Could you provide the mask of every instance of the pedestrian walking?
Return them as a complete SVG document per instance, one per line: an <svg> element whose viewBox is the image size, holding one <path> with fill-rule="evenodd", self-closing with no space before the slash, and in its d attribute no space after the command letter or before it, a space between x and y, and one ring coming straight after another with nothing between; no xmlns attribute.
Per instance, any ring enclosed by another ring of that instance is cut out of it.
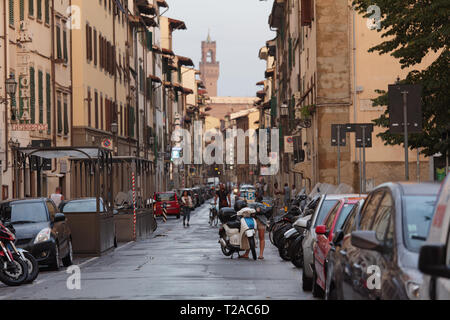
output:
<svg viewBox="0 0 450 320"><path fill-rule="evenodd" d="M291 188L290 190L289 186L287 182L284 187L284 202L285 212L286 212L290 209L291 199Z"/></svg>
<svg viewBox="0 0 450 320"><path fill-rule="evenodd" d="M55 190L55 193L51 194L50 198L52 199L55 204L58 209L62 201L64 201L64 196L62 194L61 187L58 186Z"/></svg>
<svg viewBox="0 0 450 320"><path fill-rule="evenodd" d="M216 193L215 197L214 204L217 205L217 201L219 198L219 210L225 207L227 207L231 206L231 200L230 193L225 189L225 185L223 183L221 184L220 185L219 189Z"/></svg>
<svg viewBox="0 0 450 320"><path fill-rule="evenodd" d="M183 193L181 200L182 200L183 220L183 225L185 228L186 224L186 219L188 228L190 225L190 214L193 207L193 202L191 196L189 195L187 190L186 189Z"/></svg>
<svg viewBox="0 0 450 320"><path fill-rule="evenodd" d="M297 195L298 192L295 185L296 184L292 185L291 199L295 199Z"/></svg>
<svg viewBox="0 0 450 320"><path fill-rule="evenodd" d="M278 215L281 204L281 197L282 193L280 190L277 182L275 182L274 185L273 195L274 201L274 215Z"/></svg>

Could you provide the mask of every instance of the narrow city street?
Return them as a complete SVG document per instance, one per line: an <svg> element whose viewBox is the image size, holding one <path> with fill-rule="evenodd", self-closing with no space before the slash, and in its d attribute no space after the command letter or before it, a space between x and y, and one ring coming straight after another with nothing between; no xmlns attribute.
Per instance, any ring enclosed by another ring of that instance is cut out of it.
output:
<svg viewBox="0 0 450 320"><path fill-rule="evenodd" d="M231 259L223 255L218 244L218 228L209 226L208 221L209 201L192 213L190 228L183 228L182 221L170 216L166 224L158 219L158 229L150 239L134 243L120 244L116 250L99 258L78 260L76 263L81 267L81 290L68 290L66 284L69 275L64 269L58 272L43 270L34 284L12 288L0 284L0 300L13 299L162 299L172 300L199 299L227 300L236 299L274 300L313 299L311 294L305 294L301 289L301 270L295 268L291 263L281 260L275 247L267 239L266 244L265 260L261 261Z"/></svg>

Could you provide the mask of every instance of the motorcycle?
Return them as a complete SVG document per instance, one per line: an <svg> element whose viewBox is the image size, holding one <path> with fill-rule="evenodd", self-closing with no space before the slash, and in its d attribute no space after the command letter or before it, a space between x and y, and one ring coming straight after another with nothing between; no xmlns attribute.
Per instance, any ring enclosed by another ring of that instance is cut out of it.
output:
<svg viewBox="0 0 450 320"><path fill-rule="evenodd" d="M240 256L240 252L243 251L250 250L252 254L253 259L257 260L256 249L256 244L255 237L257 233L257 223L254 217L256 210L251 208L244 208L237 212L230 208L222 208L219 214L219 219L221 219L222 225L219 231L220 240L219 241L222 251L225 256L229 256L233 259L234 252Z"/></svg>
<svg viewBox="0 0 450 320"><path fill-rule="evenodd" d="M14 230L11 225L4 225L0 220L0 281L9 286L18 286L28 281L28 266L23 251L19 251L15 246L14 243L16 239L14 232L10 230L10 228Z"/></svg>

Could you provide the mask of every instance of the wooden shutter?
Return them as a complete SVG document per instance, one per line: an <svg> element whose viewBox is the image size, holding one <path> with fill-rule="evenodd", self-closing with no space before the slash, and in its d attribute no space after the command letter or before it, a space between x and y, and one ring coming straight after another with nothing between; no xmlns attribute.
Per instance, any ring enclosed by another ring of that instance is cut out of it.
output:
<svg viewBox="0 0 450 320"><path fill-rule="evenodd" d="M9 0L9 24L13 26L14 24L14 0Z"/></svg>
<svg viewBox="0 0 450 320"><path fill-rule="evenodd" d="M98 95L97 91L95 91L94 96L94 104L95 122L95 128L98 129L99 125L99 118L98 101Z"/></svg>
<svg viewBox="0 0 450 320"><path fill-rule="evenodd" d="M50 6L49 1L51 0L45 0L45 23L49 24L50 22Z"/></svg>
<svg viewBox="0 0 450 320"><path fill-rule="evenodd" d="M62 110L61 99L60 95L58 95L57 106L57 129L59 134L62 133L63 130L62 125Z"/></svg>
<svg viewBox="0 0 450 320"><path fill-rule="evenodd" d="M20 7L20 21L23 21L25 16L25 2L24 0L20 0L19 9Z"/></svg>
<svg viewBox="0 0 450 320"><path fill-rule="evenodd" d="M38 96L39 114L39 123L42 124L43 124L44 113L43 108L44 101L43 96L43 73L40 69L38 72Z"/></svg>
<svg viewBox="0 0 450 320"><path fill-rule="evenodd" d="M67 32L64 28L63 33L63 57L65 62L67 63L68 61L68 54L67 37Z"/></svg>
<svg viewBox="0 0 450 320"><path fill-rule="evenodd" d="M30 16L34 16L34 0L29 0L28 3L29 14Z"/></svg>
<svg viewBox="0 0 450 320"><path fill-rule="evenodd" d="M47 73L46 76L46 106L47 110L46 111L47 115L48 133L51 134L52 123L51 120L51 77L49 73Z"/></svg>
<svg viewBox="0 0 450 320"><path fill-rule="evenodd" d="M62 59L62 55L61 40L61 29L59 25L57 25L56 28L56 34L57 52L57 57L58 59Z"/></svg>
<svg viewBox="0 0 450 320"><path fill-rule="evenodd" d="M105 109L106 131L110 131L111 115L111 103L109 99L105 99Z"/></svg>
<svg viewBox="0 0 450 320"><path fill-rule="evenodd" d="M93 35L93 49L94 61L94 65L97 66L97 32L94 28Z"/></svg>
<svg viewBox="0 0 450 320"><path fill-rule="evenodd" d="M63 108L64 116L64 135L66 135L67 136L69 132L69 126L68 109L68 105L67 94L64 99L64 110Z"/></svg>
<svg viewBox="0 0 450 320"><path fill-rule="evenodd" d="M42 20L42 0L37 0L37 19Z"/></svg>
<svg viewBox="0 0 450 320"><path fill-rule="evenodd" d="M30 110L31 123L35 124L35 104L36 100L35 89L35 71L34 67L30 67L30 104L29 106Z"/></svg>
<svg viewBox="0 0 450 320"><path fill-rule="evenodd" d="M92 127L91 120L91 99L92 101L91 95L91 91L89 87L88 89L88 98L87 96L88 102L88 111L87 109L88 115L88 126L91 127Z"/></svg>
<svg viewBox="0 0 450 320"><path fill-rule="evenodd" d="M103 107L104 109L103 100L103 96L104 95L100 94L100 129L103 130L104 130L104 112Z"/></svg>
<svg viewBox="0 0 450 320"><path fill-rule="evenodd" d="M90 60L89 51L89 25L86 24L86 56L88 62Z"/></svg>
<svg viewBox="0 0 450 320"><path fill-rule="evenodd" d="M301 0L301 25L304 26L310 26L312 22L313 16L313 11L314 1L312 0Z"/></svg>

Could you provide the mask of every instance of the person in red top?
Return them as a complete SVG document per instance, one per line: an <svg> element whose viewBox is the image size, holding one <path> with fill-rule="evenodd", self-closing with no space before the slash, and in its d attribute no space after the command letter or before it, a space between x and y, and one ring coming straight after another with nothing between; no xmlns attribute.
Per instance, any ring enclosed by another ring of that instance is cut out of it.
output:
<svg viewBox="0 0 450 320"><path fill-rule="evenodd" d="M215 206L217 203L217 199L219 199L219 210L225 207L229 207L231 205L231 201L230 194L225 188L225 186L222 182L219 189L216 193L214 202Z"/></svg>

